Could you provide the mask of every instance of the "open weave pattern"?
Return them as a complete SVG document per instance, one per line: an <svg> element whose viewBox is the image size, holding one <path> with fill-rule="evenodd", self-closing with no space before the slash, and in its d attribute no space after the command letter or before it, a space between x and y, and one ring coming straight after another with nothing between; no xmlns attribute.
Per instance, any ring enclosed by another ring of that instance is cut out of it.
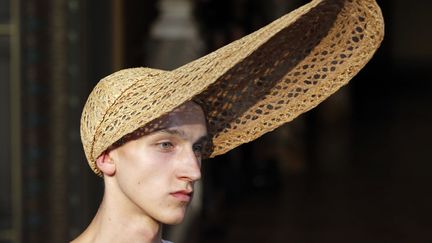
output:
<svg viewBox="0 0 432 243"><path fill-rule="evenodd" d="M316 0L284 16L263 28L212 53L172 71L164 71L146 68L139 68L122 70L101 80L91 94L83 111L81 131L85 152L90 166L96 173L100 174L95 165L96 158L111 145L123 136L132 132L173 109L188 100L193 99L202 106L206 114L209 132L213 139L208 156L213 157L226 152L241 144L248 142L310 110L345 84L368 62L382 41L384 29L382 16L379 8L373 0Z"/></svg>
<svg viewBox="0 0 432 243"><path fill-rule="evenodd" d="M222 75L219 79L197 98L207 114L210 132L213 136L213 148L210 157L222 154L241 144L251 141L267 132L271 131L301 114L313 108L348 82L370 59L382 41L384 29L381 13L374 1L358 0L356 1L323 1L297 19L295 23L283 29L251 55ZM284 16L278 24L290 15ZM314 0L313 5L319 2Z"/></svg>

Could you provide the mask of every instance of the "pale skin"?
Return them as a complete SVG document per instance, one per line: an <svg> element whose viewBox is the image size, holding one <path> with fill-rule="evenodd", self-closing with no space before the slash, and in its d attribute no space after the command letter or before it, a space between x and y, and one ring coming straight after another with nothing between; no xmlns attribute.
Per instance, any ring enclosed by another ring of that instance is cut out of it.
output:
<svg viewBox="0 0 432 243"><path fill-rule="evenodd" d="M73 243L90 242L117 243L128 242L161 243L161 224L177 224L182 222L193 193L194 183L201 178L200 166L202 149L207 138L207 132L204 114L200 107L192 102L187 102L158 120L154 129L149 133L137 139L130 141L119 147L104 153L97 159L96 163L103 175L105 187L103 199L98 211L90 225Z"/></svg>

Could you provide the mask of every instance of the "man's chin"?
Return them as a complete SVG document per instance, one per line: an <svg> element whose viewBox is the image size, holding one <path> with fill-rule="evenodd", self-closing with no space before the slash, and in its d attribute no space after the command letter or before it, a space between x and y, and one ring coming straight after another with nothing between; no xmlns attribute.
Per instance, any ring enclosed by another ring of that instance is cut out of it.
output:
<svg viewBox="0 0 432 243"><path fill-rule="evenodd" d="M183 222L185 215L186 210L180 210L177 212L172 212L171 215L166 215L168 216L161 220L159 221L162 223L168 225L177 225Z"/></svg>
<svg viewBox="0 0 432 243"><path fill-rule="evenodd" d="M180 217L167 220L162 221L163 224L168 225L177 225L183 222L184 216L182 217Z"/></svg>

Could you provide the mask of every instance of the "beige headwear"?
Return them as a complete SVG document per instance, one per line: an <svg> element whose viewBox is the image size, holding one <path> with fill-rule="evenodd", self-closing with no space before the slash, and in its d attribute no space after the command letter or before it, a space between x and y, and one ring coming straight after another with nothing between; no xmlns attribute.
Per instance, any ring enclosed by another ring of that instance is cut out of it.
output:
<svg viewBox="0 0 432 243"><path fill-rule="evenodd" d="M95 173L100 174L95 164L96 159L111 145L127 134L132 132L189 100L193 100L200 104L205 112L213 146L208 156L213 157L222 154L244 143L249 142L291 120L316 106L344 85L366 65L380 45L384 34L384 23L380 9L374 0L314 0L309 3L278 19L255 32L229 44L209 54L172 71L168 71L146 68L135 68L122 70L106 77L99 82L90 95L84 108L81 123L81 136L88 163Z"/></svg>

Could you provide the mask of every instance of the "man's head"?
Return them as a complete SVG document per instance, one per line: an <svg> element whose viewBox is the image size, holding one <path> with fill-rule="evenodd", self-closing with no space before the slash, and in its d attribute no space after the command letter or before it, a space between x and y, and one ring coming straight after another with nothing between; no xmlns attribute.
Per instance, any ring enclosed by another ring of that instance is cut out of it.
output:
<svg viewBox="0 0 432 243"><path fill-rule="evenodd" d="M181 222L184 216L186 208L192 198L194 182L200 179L201 175L200 169L203 149L207 140L207 131L204 113L196 103L189 101L163 116L132 133L125 136L120 144L113 146L97 158L96 163L99 170L103 173L106 187L106 193L111 193L125 206L130 210L138 212L143 212L159 222L170 224L175 224Z"/></svg>

